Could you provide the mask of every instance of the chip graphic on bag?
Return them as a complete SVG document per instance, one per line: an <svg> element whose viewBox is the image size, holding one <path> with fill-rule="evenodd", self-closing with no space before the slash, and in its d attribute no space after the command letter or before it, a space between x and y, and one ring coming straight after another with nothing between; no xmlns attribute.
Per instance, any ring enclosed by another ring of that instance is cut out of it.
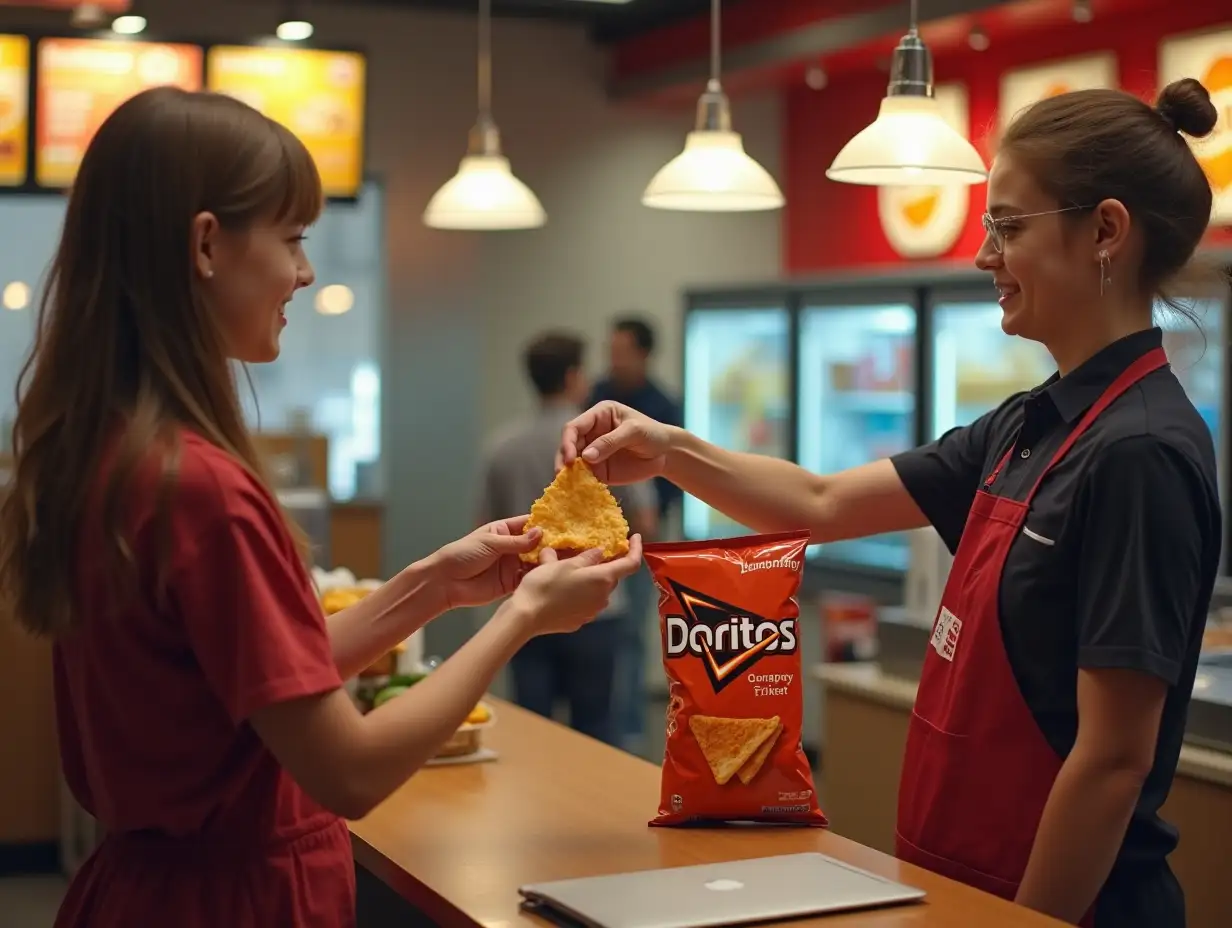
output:
<svg viewBox="0 0 1232 928"><path fill-rule="evenodd" d="M660 809L651 825L677 825L702 822L743 821L827 825L818 804L809 763L801 747L803 701L797 594L809 535L805 531L717 540L646 545L643 553L658 588L664 666L670 687Z"/></svg>

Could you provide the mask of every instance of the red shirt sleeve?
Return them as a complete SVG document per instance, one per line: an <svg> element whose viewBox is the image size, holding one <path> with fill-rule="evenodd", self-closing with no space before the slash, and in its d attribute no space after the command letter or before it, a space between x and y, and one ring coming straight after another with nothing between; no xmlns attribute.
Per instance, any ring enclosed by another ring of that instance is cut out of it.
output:
<svg viewBox="0 0 1232 928"><path fill-rule="evenodd" d="M267 705L338 689L343 683L335 665L323 611L278 508L261 488L244 473L233 487L223 479L215 485L218 517L193 539L192 519L176 519L176 552L170 577L170 594L193 651L207 681L236 725ZM189 505L186 511L199 513L202 507Z"/></svg>

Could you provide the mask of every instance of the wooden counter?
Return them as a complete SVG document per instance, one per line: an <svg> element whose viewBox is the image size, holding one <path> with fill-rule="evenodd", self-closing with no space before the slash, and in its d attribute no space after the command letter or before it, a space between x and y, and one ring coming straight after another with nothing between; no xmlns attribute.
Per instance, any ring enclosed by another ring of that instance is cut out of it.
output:
<svg viewBox="0 0 1232 928"><path fill-rule="evenodd" d="M868 849L820 828L651 829L645 824L658 807L660 768L504 703L494 701L499 719L486 740L499 754L497 761L469 766L425 768L367 818L351 825L360 884L361 925L436 924L452 928L506 928L545 924L519 910L518 886L532 882L817 850L883 876L925 889L929 896L923 904L790 923L840 928L937 928L961 925L995 925L999 928L1047 928L1061 923ZM420 914L391 913L383 917L365 910L365 882L372 874Z"/></svg>
<svg viewBox="0 0 1232 928"><path fill-rule="evenodd" d="M825 690L825 745L824 796L833 827L871 847L892 850L899 778L909 719L918 687L914 681L882 673L875 664L831 664L815 669ZM1180 829L1180 844L1168 860L1185 890L1188 928L1226 928L1232 907L1232 886L1226 877L1226 861L1232 860L1232 755L1185 745L1182 749L1178 770L1169 798L1162 810L1163 818Z"/></svg>

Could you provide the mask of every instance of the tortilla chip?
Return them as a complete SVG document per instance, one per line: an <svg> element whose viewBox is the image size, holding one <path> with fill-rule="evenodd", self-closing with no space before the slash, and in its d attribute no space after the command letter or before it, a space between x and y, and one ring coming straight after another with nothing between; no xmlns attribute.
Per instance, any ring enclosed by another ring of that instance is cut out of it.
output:
<svg viewBox="0 0 1232 928"><path fill-rule="evenodd" d="M781 721L774 731L758 748L738 771L739 779L747 786L757 776L776 744L783 730Z"/></svg>
<svg viewBox="0 0 1232 928"><path fill-rule="evenodd" d="M522 561L538 564L540 551L548 547L561 551L582 551L601 547L606 560L621 556L629 552L629 526L618 503L607 486L598 480L588 466L579 458L558 473L553 482L533 505L524 531L537 526L542 532L541 540L535 550L520 555Z"/></svg>
<svg viewBox="0 0 1232 928"><path fill-rule="evenodd" d="M692 715L689 720L690 729L710 767L715 780L720 785L726 784L757 751L760 746L781 726L779 716L768 719L744 718L727 718L699 715Z"/></svg>

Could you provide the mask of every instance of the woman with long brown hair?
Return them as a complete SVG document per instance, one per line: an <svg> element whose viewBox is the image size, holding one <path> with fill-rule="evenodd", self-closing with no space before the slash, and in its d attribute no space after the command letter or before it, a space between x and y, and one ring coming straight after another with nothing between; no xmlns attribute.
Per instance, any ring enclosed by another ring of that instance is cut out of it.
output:
<svg viewBox="0 0 1232 928"><path fill-rule="evenodd" d="M78 802L104 825L106 838L72 881L58 926L318 926L332 928L354 924L353 864L345 818L360 818L420 767L463 721L505 662L532 636L576 629L602 609L616 583L639 565L639 539L624 558L602 564L596 551L558 562L553 555L524 576L517 556L537 541L519 519L493 523L409 566L363 602L325 620L312 588L303 545L273 499L242 417L231 362L272 362L292 295L314 279L301 242L322 207L321 181L308 151L288 130L231 98L159 87L120 105L93 138L72 188L31 357L20 381L13 480L0 507L0 607L33 634L53 637L57 717L65 776ZM421 684L365 716L358 713L341 682L447 609L506 597L491 621Z"/></svg>

